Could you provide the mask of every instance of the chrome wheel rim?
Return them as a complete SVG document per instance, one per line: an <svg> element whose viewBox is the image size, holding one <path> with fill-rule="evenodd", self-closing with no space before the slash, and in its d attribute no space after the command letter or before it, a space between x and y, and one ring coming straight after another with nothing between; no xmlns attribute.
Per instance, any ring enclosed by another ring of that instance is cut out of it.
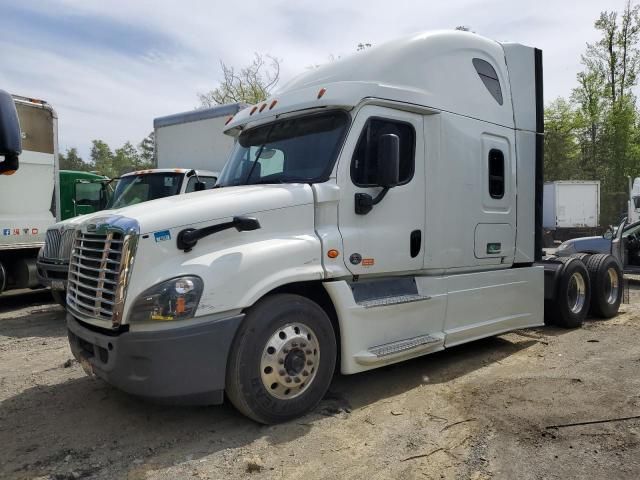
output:
<svg viewBox="0 0 640 480"><path fill-rule="evenodd" d="M619 288L619 277L617 272L615 268L611 267L607 271L605 291L606 300L608 304L615 304L617 300L618 296Z"/></svg>
<svg viewBox="0 0 640 480"><path fill-rule="evenodd" d="M583 275L578 272L574 272L570 278L567 291L567 297L568 305L571 311L576 314L582 311L585 303L586 295L586 284Z"/></svg>
<svg viewBox="0 0 640 480"><path fill-rule="evenodd" d="M308 389L315 379L320 358L320 350L317 338L312 329L301 323L292 323L279 328L270 336L263 350L260 365L262 382L266 390L274 397L280 399L291 399L300 395Z"/></svg>

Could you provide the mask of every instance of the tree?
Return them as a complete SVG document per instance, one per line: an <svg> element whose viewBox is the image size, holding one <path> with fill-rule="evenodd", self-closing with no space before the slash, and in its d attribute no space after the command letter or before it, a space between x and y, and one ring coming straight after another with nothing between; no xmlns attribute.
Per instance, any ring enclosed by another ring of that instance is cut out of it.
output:
<svg viewBox="0 0 640 480"><path fill-rule="evenodd" d="M564 179L579 179L582 171L580 167L580 147L577 134L581 126L581 120L580 115L571 104L564 99L558 98L545 109L544 163L545 180L550 181Z"/></svg>
<svg viewBox="0 0 640 480"><path fill-rule="evenodd" d="M113 166L113 154L107 144L101 140L93 140L90 155L95 169L99 174L111 177L117 176Z"/></svg>
<svg viewBox="0 0 640 480"><path fill-rule="evenodd" d="M139 154L135 147L131 143L127 141L123 146L115 150L112 162L113 170L116 177L141 168L141 159Z"/></svg>
<svg viewBox="0 0 640 480"><path fill-rule="evenodd" d="M62 170L88 171L91 170L92 165L83 161L79 155L77 150L74 146L74 148L67 149L66 154L60 153L59 156L59 168Z"/></svg>
<svg viewBox="0 0 640 480"><path fill-rule="evenodd" d="M152 168L156 164L155 151L155 133L152 131L149 135L142 140L138 146L139 156L141 161L145 166L142 168Z"/></svg>
<svg viewBox="0 0 640 480"><path fill-rule="evenodd" d="M253 61L248 66L238 69L221 61L221 66L223 78L219 86L208 92L198 94L202 109L221 104L243 102L254 104L258 103L266 99L279 80L280 74L280 60L273 56L255 53Z"/></svg>
<svg viewBox="0 0 640 480"><path fill-rule="evenodd" d="M607 94L613 105L630 93L631 89L636 83L640 67L640 53L638 47L640 32L640 6L636 5L632 6L630 0L628 0L619 21L618 12L602 11L594 26L601 34L601 39L592 44L587 43L587 50L582 59L587 71L601 74L606 80Z"/></svg>

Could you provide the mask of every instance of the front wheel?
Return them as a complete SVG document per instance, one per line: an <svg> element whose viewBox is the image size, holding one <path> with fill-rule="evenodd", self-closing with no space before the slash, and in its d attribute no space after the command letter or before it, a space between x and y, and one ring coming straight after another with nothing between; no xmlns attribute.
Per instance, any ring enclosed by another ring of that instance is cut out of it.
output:
<svg viewBox="0 0 640 480"><path fill-rule="evenodd" d="M229 357L226 378L226 394L239 411L258 422L268 424L283 422L300 416L312 410L320 401L328 389L333 376L337 351L335 335L331 322L322 307L302 296L290 294L276 294L265 298L250 308L234 340Z"/></svg>

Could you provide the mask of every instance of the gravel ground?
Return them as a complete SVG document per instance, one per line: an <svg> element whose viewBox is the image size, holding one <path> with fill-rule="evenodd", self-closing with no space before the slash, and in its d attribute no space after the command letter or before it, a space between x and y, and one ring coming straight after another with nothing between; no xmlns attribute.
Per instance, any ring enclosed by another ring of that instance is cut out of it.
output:
<svg viewBox="0 0 640 480"><path fill-rule="evenodd" d="M296 421L279 426L260 426L239 415L229 405L195 408L159 406L128 396L93 378L86 377L68 350L63 310L52 303L46 290L0 298L0 478L40 478L219 479L253 478L420 479L530 479L573 478L640 479L640 417L640 401L640 285L631 286L631 304L622 307L620 316L608 321L588 321L583 328L570 331L552 328L524 330L477 342L387 368L348 377L336 377L328 395L316 411ZM558 425L600 421L605 422L571 426Z"/></svg>

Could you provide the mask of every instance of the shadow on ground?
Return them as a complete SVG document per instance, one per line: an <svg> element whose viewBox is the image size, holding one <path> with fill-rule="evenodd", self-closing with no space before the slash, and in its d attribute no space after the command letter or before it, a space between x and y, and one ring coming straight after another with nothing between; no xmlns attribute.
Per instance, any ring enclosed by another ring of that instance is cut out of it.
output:
<svg viewBox="0 0 640 480"><path fill-rule="evenodd" d="M352 376L336 376L329 393L314 412L285 426L261 426L243 417L228 404L220 406L191 408L155 405L120 392L99 380L83 377L61 383L30 388L0 403L0 442L6 462L0 465L0 477L26 477L73 469L79 475L90 476L108 467L111 475L124 476L131 467L143 463L150 468L162 468L189 459L197 459L224 449L241 447L261 438L275 445L304 436L314 424L324 421L327 416L345 416L351 411L410 390L420 385L447 382L499 361L536 343L534 339L513 342L501 337L494 337L388 367ZM25 426L24 418L32 419Z"/></svg>

